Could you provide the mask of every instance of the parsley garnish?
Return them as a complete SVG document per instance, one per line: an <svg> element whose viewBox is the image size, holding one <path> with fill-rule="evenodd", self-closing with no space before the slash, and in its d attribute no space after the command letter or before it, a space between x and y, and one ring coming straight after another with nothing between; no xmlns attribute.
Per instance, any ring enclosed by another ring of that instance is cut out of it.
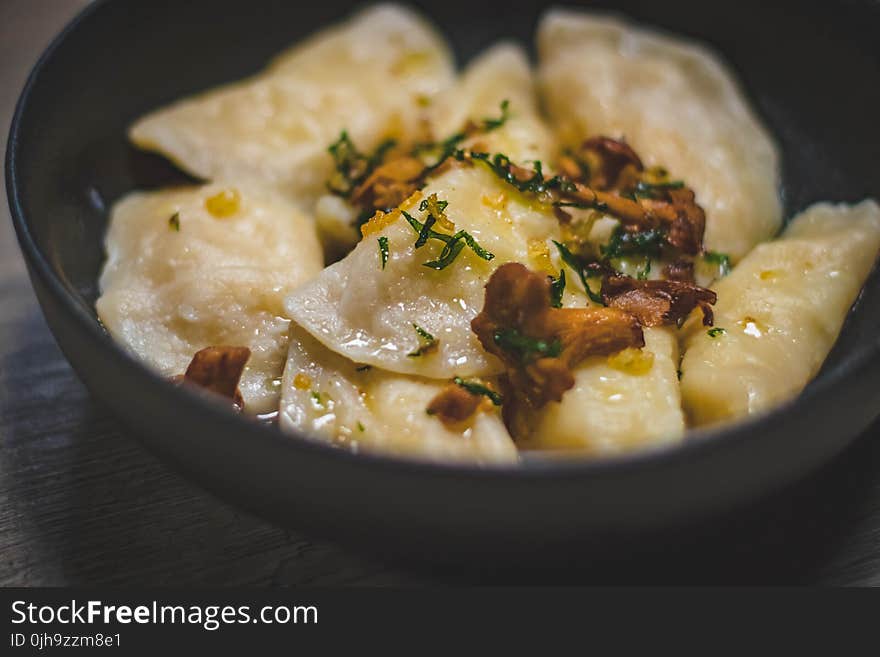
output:
<svg viewBox="0 0 880 657"><path fill-rule="evenodd" d="M566 281L564 269L561 269L558 277L549 276L550 284L550 303L553 308L562 308L562 300L566 284Z"/></svg>
<svg viewBox="0 0 880 657"><path fill-rule="evenodd" d="M180 232L180 223L179 212L175 212L168 220L168 224L170 229L176 232Z"/></svg>
<svg viewBox="0 0 880 657"><path fill-rule="evenodd" d="M521 334L516 328L504 328L496 331L493 336L496 345L505 351L513 355L522 363L526 363L540 357L558 357L562 351L562 345L560 340L556 339L550 342Z"/></svg>
<svg viewBox="0 0 880 657"><path fill-rule="evenodd" d="M437 158L432 164L427 165L423 175L429 173L438 167L450 157L463 158L463 152L459 149L459 145L475 132L484 133L493 131L503 126L510 117L509 112L509 100L503 100L500 106L501 114L498 118L485 118L475 131L462 131L454 134L442 141L416 145L413 151L414 155L433 152L437 153Z"/></svg>
<svg viewBox="0 0 880 657"><path fill-rule="evenodd" d="M673 189L683 189L684 183L680 180L673 181L653 183L643 181L638 181L633 192L633 197L654 198L660 195L663 191Z"/></svg>
<svg viewBox="0 0 880 657"><path fill-rule="evenodd" d="M709 251L703 254L703 257L706 262L713 264L718 265L720 276L723 277L729 274L732 268L729 255L718 252Z"/></svg>
<svg viewBox="0 0 880 657"><path fill-rule="evenodd" d="M438 270L444 269L455 260L457 256L463 249L465 244L479 257L484 260L489 261L495 257L494 254L482 248L470 234L463 230L458 232L450 238L441 252L440 256L435 260L423 263L424 266Z"/></svg>
<svg viewBox="0 0 880 657"><path fill-rule="evenodd" d="M357 427L360 432L364 432L365 430L365 428L363 424L359 421L357 423Z"/></svg>
<svg viewBox="0 0 880 657"><path fill-rule="evenodd" d="M647 257L659 257L661 249L666 237L664 231L657 229L652 229L634 232L628 232L619 224L613 232L607 244L599 248L604 260L609 260L630 255L639 255Z"/></svg>
<svg viewBox="0 0 880 657"><path fill-rule="evenodd" d="M413 323L412 325L419 337L420 345L416 350L406 355L409 357L419 357L434 350L438 343L437 339L423 328Z"/></svg>
<svg viewBox="0 0 880 657"><path fill-rule="evenodd" d="M714 328L710 329L706 332L711 338L715 338L727 332L724 328L716 327Z"/></svg>
<svg viewBox="0 0 880 657"><path fill-rule="evenodd" d="M486 118L483 120L482 131L489 132L501 127L506 123L509 118L509 108L510 102L508 99L504 99L500 104L501 116L497 118Z"/></svg>
<svg viewBox="0 0 880 657"><path fill-rule="evenodd" d="M416 244L417 249L424 234L426 239L436 239L446 243L437 259L423 263L423 266L438 270L444 269L453 262L466 245L479 257L488 261L494 258L494 254L481 247L470 234L462 230L450 236L446 234L435 231L431 228L432 223L427 221L423 224L408 213L404 211L402 213L410 225L419 235ZM429 215L429 221L434 215Z"/></svg>
<svg viewBox="0 0 880 657"><path fill-rule="evenodd" d="M334 160L335 172L327 184L328 188L331 192L341 196L348 196L383 160L387 152L397 144L395 140L389 139L382 142L371 155L365 155L356 148L345 130L340 135L339 139L328 147L328 151Z"/></svg>
<svg viewBox="0 0 880 657"><path fill-rule="evenodd" d="M651 271L652 264L652 260L647 257L646 262L644 269L637 272L637 280L648 280L649 275Z"/></svg>
<svg viewBox="0 0 880 657"><path fill-rule="evenodd" d="M311 396L316 405L323 408L324 404L322 400L321 395L318 391L311 391Z"/></svg>
<svg viewBox="0 0 880 657"><path fill-rule="evenodd" d="M478 382L465 380L460 377L455 377L453 380L455 384L461 387L471 394L485 396L490 399L494 406L501 406L503 402L503 397L498 393L484 385Z"/></svg>
<svg viewBox="0 0 880 657"><path fill-rule="evenodd" d="M432 230L432 226L438 221L445 218L445 210L449 203L444 200L439 200L436 194L431 194L430 196L422 200L419 206L419 210L428 213L427 217L419 233L419 235L414 245L416 249L421 248L431 236Z"/></svg>
<svg viewBox="0 0 880 657"><path fill-rule="evenodd" d="M388 260L389 252L389 244L387 236L380 236L377 241L378 241L379 251L380 255L381 267L384 270Z"/></svg>
<svg viewBox="0 0 880 657"><path fill-rule="evenodd" d="M500 179L522 192L540 194L556 188L568 190L573 187L572 183L564 180L558 176L548 179L544 177L541 161L533 161L533 167L532 176L525 180L519 180L512 170L513 164L509 157L501 153L494 154L478 152L471 152L469 158L484 162ZM459 159L464 159L466 154L460 151L455 156Z"/></svg>
<svg viewBox="0 0 880 657"><path fill-rule="evenodd" d="M605 305L601 294L593 291L590 286L588 280L590 278L595 277L595 274L588 275L581 261L564 245L554 240L553 242L557 248L564 263L575 271L579 277L587 295L593 302L601 305Z"/></svg>

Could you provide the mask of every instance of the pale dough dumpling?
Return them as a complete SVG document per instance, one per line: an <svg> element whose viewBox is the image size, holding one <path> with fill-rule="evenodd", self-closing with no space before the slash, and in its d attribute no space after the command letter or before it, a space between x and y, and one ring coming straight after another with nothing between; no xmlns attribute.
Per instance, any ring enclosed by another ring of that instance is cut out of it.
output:
<svg viewBox="0 0 880 657"><path fill-rule="evenodd" d="M114 206L106 241L108 258L99 280L101 293L96 305L99 317L112 336L162 376L182 375L196 351L208 346L248 346L253 352L240 383L246 411L258 413L276 409L286 349L288 323L283 307L284 296L322 269L321 250L311 222L299 209L272 191L249 186L216 185L128 195Z"/></svg>
<svg viewBox="0 0 880 657"><path fill-rule="evenodd" d="M526 53L520 46L503 42L490 48L471 62L453 89L437 96L426 112L426 138L441 140L459 132L470 121L477 123L485 119L495 119L501 116L501 103L508 100L511 119L489 135L478 134L462 142L460 146L503 153L519 164L540 159L545 166L554 152L554 136L539 117L535 85ZM319 199L315 208L315 214L322 240L331 246L330 252L349 251L361 237L353 224L360 211L336 195L326 194Z"/></svg>
<svg viewBox="0 0 880 657"><path fill-rule="evenodd" d="M293 431L352 449L425 459L440 462L509 463L517 461L517 451L497 411L476 413L460 427L449 429L438 418L427 415L426 407L444 386L444 382L402 376L358 365L328 350L294 324L292 328L289 355L283 378L280 423L282 429Z"/></svg>
<svg viewBox="0 0 880 657"><path fill-rule="evenodd" d="M707 211L705 243L707 249L728 254L736 262L756 244L775 235L781 223L781 207L778 194L778 155L773 141L751 111L732 75L711 51L690 42L637 28L617 19L567 10L554 10L545 15L538 28L539 74L545 106L563 141L574 146L588 136L600 134L616 138L624 137L649 166L664 166L673 178L681 179L695 191L697 202Z"/></svg>
<svg viewBox="0 0 880 657"><path fill-rule="evenodd" d="M449 203L445 213L457 230L466 230L480 246L495 256L487 262L466 246L452 263L440 272L423 265L437 258L444 244L435 239L418 249L413 247L418 235L403 217L377 232L370 232L347 257L325 269L316 279L296 291L285 303L288 314L327 347L356 362L369 364L394 372L441 379L459 376L485 376L502 372L501 363L483 350L470 328L470 322L483 306L484 287L490 275L501 264L512 261L527 263L536 243L547 247L550 237L558 237L558 222L551 211L527 198L479 163L456 166L430 180L425 188L401 207L420 221L419 202L433 194ZM511 148L514 135L525 139L523 149L542 158L552 147L537 118L531 94L533 83L526 58L504 46L477 60L465 76L465 99L473 90L466 81L473 78L492 80L494 70L506 83L493 87L481 87L478 117L497 108L502 99L511 98L510 119L503 128L476 137L486 149L494 151L498 140ZM413 357L421 342L414 323L438 339L435 351ZM387 239L388 261L382 269L378 239Z"/></svg>
<svg viewBox="0 0 880 657"><path fill-rule="evenodd" d="M454 68L450 53L441 37L415 12L393 5L381 5L363 11L339 26L325 30L280 57L264 74L174 103L137 121L129 133L135 145L165 154L185 170L201 178L244 181L253 180L272 185L308 209L324 190L334 164L326 149L346 130L357 148L368 154L383 138L413 138L420 130L427 102L454 82Z"/></svg>
<svg viewBox="0 0 880 657"><path fill-rule="evenodd" d="M586 360L575 369L575 387L563 394L562 402L550 402L540 410L523 413L516 421L518 444L524 449L557 450L577 450L583 455L602 456L681 442L685 429L677 375L678 347L673 328L651 328L644 331L646 345L643 350L629 350L607 357L594 357Z"/></svg>
<svg viewBox="0 0 880 657"><path fill-rule="evenodd" d="M508 101L511 119L500 128L487 135L477 135L466 141L465 145L503 153L518 165L539 159L547 166L556 149L553 134L540 117L535 83L527 54L520 46L505 41L488 49L472 61L463 73L454 90L438 96L430 112L431 129L435 137L440 139L457 132L470 120L478 122L483 119L499 117L500 102Z"/></svg>
<svg viewBox="0 0 880 657"><path fill-rule="evenodd" d="M719 299L715 307L715 329L710 332L700 325L689 326L682 366L682 393L684 406L691 421L698 425L736 418L765 410L797 395L820 368L835 341L845 319L877 257L880 246L880 207L872 200L852 206L821 203L812 206L793 220L780 239L757 247L715 286Z"/></svg>

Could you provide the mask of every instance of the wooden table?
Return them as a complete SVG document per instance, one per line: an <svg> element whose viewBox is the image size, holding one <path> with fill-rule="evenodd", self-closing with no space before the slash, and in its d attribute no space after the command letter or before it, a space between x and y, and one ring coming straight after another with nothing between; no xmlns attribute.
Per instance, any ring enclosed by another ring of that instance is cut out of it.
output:
<svg viewBox="0 0 880 657"><path fill-rule="evenodd" d="M806 583L880 585L880 424L821 472L765 501L652 547L651 557L631 564L623 554L617 565L597 573L576 565L550 573L494 573L490 566L467 573L408 572L275 527L222 503L167 469L121 429L117 421L89 396L58 349L43 320L28 282L3 202L0 220L0 585L130 584L177 585L390 585L462 582L531 582ZM12 108L30 66L51 37L85 0L3 0L0 9L0 114L4 145Z"/></svg>

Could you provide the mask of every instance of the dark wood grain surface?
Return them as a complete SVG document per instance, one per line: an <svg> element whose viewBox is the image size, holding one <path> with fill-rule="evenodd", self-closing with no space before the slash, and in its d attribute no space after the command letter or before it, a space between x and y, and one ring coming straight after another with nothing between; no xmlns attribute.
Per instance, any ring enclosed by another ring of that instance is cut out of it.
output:
<svg viewBox="0 0 880 657"><path fill-rule="evenodd" d="M529 582L802 583L846 585L880 585L880 424L818 473L767 500L656 543L620 557L599 572L575 563L547 572L494 572L490 565L464 572L407 571L276 527L223 504L174 473L144 450L85 390L58 349L41 316L13 236L4 201L0 215L0 585L131 584L186 585L399 585L477 582ZM14 103L29 68L50 37L83 5L85 0L1 0L0 5L0 124L5 138Z"/></svg>

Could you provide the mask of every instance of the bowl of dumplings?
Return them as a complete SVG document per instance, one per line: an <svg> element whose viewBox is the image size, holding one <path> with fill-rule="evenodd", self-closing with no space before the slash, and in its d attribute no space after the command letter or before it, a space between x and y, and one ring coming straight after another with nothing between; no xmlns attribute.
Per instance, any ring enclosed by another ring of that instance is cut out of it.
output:
<svg viewBox="0 0 880 657"><path fill-rule="evenodd" d="M832 457L868 426L880 410L880 291L873 271L880 249L878 86L863 82L877 77L876 13L856 7L807 9L795 18L771 7L701 9L696 2L656 6L527 3L512 16L506 3L361 4L335 1L307 7L275 0L163 2L94 2L56 38L32 72L18 104L7 152L7 183L14 224L47 322L83 382L152 450L218 495L287 525L370 549L427 559L536 554L539 547L572 548L613 536L631 536L706 516L782 486Z"/></svg>

